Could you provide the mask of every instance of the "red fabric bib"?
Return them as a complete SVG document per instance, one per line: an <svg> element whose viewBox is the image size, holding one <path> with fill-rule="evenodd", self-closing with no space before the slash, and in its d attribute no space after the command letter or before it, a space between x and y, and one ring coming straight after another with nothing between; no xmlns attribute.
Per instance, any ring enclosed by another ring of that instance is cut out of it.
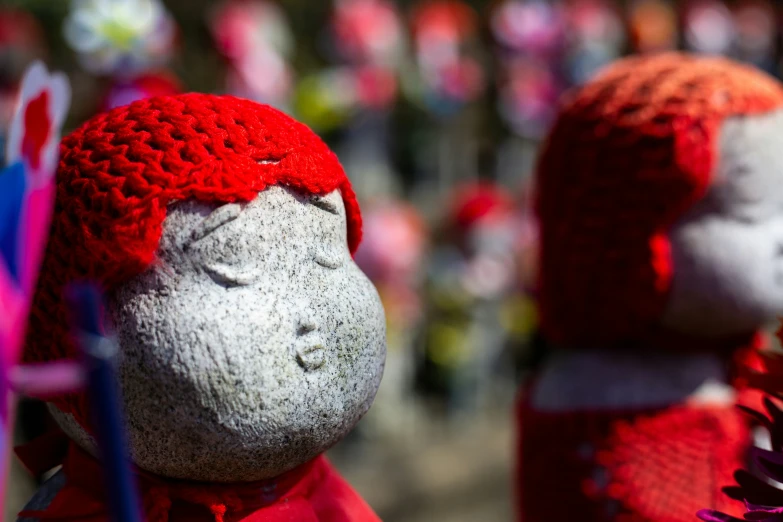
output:
<svg viewBox="0 0 783 522"><path fill-rule="evenodd" d="M522 522L561 522L575 520L590 522L693 522L696 511L707 506L738 516L743 512L742 506L722 495L721 488L733 484L732 473L746 463L745 457L751 441L749 419L734 407L701 407L686 405L623 411L540 412L535 410L523 398L517 408L518 440L517 484L518 520Z"/></svg>
<svg viewBox="0 0 783 522"><path fill-rule="evenodd" d="M322 455L314 460L275 479L252 483L234 484L204 484L164 479L136 469L145 522L380 522L379 518ZM105 522L109 520L104 491L102 471L98 462L62 435L51 435L16 450L26 467L35 473L49 469L62 462L66 483L48 507L41 511L22 511L19 516L47 520L75 522Z"/></svg>
<svg viewBox="0 0 783 522"><path fill-rule="evenodd" d="M753 420L734 406L704 406L677 404L666 407L617 410L587 410L556 412L537 411L530 403L531 385L519 395L516 407L517 439L517 463L515 493L517 504L517 520L521 522L562 522L576 520L587 522L693 522L697 510L709 507L740 517L744 511L741 504L732 501L722 493L722 488L734 484L733 473L747 464L747 452L751 445ZM737 403L757 410L761 409L763 393L745 387L741 379L736 378L741 368L760 369L759 351L766 347L766 339L758 334L744 345L736 344L731 352L722 346L714 348L713 352L727 354L730 380L738 390Z"/></svg>

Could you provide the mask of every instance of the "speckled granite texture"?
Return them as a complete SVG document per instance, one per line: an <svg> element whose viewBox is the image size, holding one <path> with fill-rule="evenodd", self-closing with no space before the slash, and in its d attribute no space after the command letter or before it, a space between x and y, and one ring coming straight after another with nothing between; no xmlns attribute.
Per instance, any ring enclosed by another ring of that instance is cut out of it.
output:
<svg viewBox="0 0 783 522"><path fill-rule="evenodd" d="M171 205L155 264L144 273L122 286L110 299L109 308L120 345L119 376L124 396L133 461L142 469L164 476L214 482L252 481L276 476L324 452L348 433L369 408L381 380L385 354L385 318L376 290L354 263L347 248L345 211L339 191L320 198L305 197L280 186L268 188L249 204L230 204L216 208L189 201ZM89 451L94 452L93 444L71 416L54 412L66 432Z"/></svg>
<svg viewBox="0 0 783 522"><path fill-rule="evenodd" d="M671 237L674 276L669 304L662 322L670 328L695 335L716 337L750 331L777 320L783 312L783 149L779 140L783 132L783 110L767 114L727 119L723 124L720 135L718 173L708 193L672 230Z"/></svg>

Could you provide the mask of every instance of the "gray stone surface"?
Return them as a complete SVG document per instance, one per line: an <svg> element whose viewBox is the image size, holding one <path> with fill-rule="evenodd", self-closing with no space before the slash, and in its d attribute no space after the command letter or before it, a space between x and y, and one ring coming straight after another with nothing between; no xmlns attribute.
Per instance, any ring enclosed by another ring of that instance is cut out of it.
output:
<svg viewBox="0 0 783 522"><path fill-rule="evenodd" d="M764 115L730 118L723 123L720 134L716 173L707 194L675 226L670 234L674 272L670 298L661 322L668 328L702 338L718 337L757 330L783 314L783 147L780 142L783 131L783 110ZM717 358L704 355L621 354L596 351L574 351L561 352L551 359L533 391L533 404L543 409L560 410L606 407L639 407L672 404L688 400L726 402L732 399L731 389L725 384L725 372Z"/></svg>
<svg viewBox="0 0 783 522"><path fill-rule="evenodd" d="M248 204L229 204L217 208L194 202L176 203L170 208L155 263L147 271L121 287L109 300L109 310L120 346L118 366L134 462L143 469L164 476L214 482L250 481L273 477L315 457L343 438L369 409L381 379L385 353L385 318L376 290L354 263L347 248L345 211L338 191L321 198L305 197L283 187L271 187ZM93 443L71 417L55 411L56 418L67 433L88 451L95 452Z"/></svg>
<svg viewBox="0 0 783 522"><path fill-rule="evenodd" d="M722 126L716 178L705 199L696 204L671 233L674 277L670 302L663 320L666 325L677 330L701 336L719 336L752 330L777 319L783 311L783 147L780 140L783 135L783 110L764 115L729 119Z"/></svg>
<svg viewBox="0 0 783 522"><path fill-rule="evenodd" d="M680 403L687 399L727 403L734 399L733 389L723 383L726 374L725 366L719 357L708 354L654 354L620 353L608 351L563 351L554 353L539 378L532 395L532 404L542 411L565 411L577 409L605 408L609 409L654 407Z"/></svg>

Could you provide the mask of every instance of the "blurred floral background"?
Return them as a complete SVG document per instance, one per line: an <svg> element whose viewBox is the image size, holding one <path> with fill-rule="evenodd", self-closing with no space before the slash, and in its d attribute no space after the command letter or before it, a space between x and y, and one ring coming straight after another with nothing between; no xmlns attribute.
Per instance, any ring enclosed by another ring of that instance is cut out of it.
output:
<svg viewBox="0 0 783 522"><path fill-rule="evenodd" d="M386 522L511 520L510 484L513 441L510 425L512 401L527 372L540 357L534 301L536 226L530 203L531 175L538 146L556 111L558 97L610 61L624 55L679 49L729 55L780 75L780 7L768 1L560 0L459 1L455 0L229 0L0 0L0 142L4 137L22 71L35 58L67 73L75 92L66 132L96 113L142 97L185 91L228 93L274 105L312 126L338 153L359 195L365 220L365 240L355 258L377 286L387 311L389 352L385 377L374 407L351 436L331 452L332 459ZM36 486L15 468L5 514L8 521ZM20 411L19 442L41 431L42 405L26 401Z"/></svg>

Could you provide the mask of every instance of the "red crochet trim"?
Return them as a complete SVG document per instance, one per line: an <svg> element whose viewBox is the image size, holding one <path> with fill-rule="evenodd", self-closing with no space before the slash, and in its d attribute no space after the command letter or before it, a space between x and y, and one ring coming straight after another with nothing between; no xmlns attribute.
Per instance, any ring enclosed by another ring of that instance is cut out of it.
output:
<svg viewBox="0 0 783 522"><path fill-rule="evenodd" d="M690 522L699 509L708 505L725 512L742 514L742 507L730 503L721 493L721 487L732 484L732 472L745 463L744 457L750 440L748 419L733 407L709 408L682 406L621 411L540 412L532 409L524 397L517 405L518 438L518 462L516 492L518 503L518 520L526 522L609 521Z"/></svg>
<svg viewBox="0 0 783 522"><path fill-rule="evenodd" d="M541 224L540 307L543 328L550 341L566 346L605 346L642 337L660 318L670 287L672 271L668 230L706 192L712 179L717 154L716 145L721 123L726 117L764 113L783 106L783 90L780 83L756 69L721 58L698 57L673 53L620 60L567 99L546 143L537 168L537 209Z"/></svg>
<svg viewBox="0 0 783 522"><path fill-rule="evenodd" d="M209 203L249 202L270 185L285 185L306 194L325 194L340 188L347 212L349 248L354 253L361 239L361 215L353 190L336 156L310 129L271 107L228 96L189 94L145 99L94 117L63 140L57 179L57 195L51 233L32 310L24 360L32 362L74 357L76 352L68 336L67 312L62 299L63 287L70 281L86 279L101 283L107 291L145 270L154 260L168 204L181 200L196 200ZM56 402L59 408L74 415L84 426L87 415L83 396L70 396Z"/></svg>
<svg viewBox="0 0 783 522"><path fill-rule="evenodd" d="M605 470L610 480L604 491L595 490L598 497L604 496L618 502L627 513L620 518L624 520L646 520L664 522L679 522L692 519L694 513L707 506L738 516L743 512L742 506L728 498L721 491L722 487L733 484L733 472L745 462L751 436L747 418L734 407L712 408L698 408L682 406L671 408L650 416L640 416L632 422L616 422L606 443L607 450L601 451L596 460Z"/></svg>

